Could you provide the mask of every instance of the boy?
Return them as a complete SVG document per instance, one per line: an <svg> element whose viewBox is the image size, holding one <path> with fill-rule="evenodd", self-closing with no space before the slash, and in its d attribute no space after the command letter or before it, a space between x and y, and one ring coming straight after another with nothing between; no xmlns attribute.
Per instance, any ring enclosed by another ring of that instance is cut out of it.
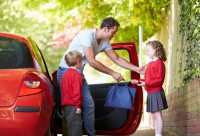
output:
<svg viewBox="0 0 200 136"><path fill-rule="evenodd" d="M75 50L68 52L65 56L65 60L67 64L69 67L63 76L61 82L62 98L63 114L64 112L63 119L63 129L62 127L63 132L63 136L82 136L82 119L81 115L82 97L82 78L81 74L76 71L76 69L80 68L82 63L82 57L81 53Z"/></svg>

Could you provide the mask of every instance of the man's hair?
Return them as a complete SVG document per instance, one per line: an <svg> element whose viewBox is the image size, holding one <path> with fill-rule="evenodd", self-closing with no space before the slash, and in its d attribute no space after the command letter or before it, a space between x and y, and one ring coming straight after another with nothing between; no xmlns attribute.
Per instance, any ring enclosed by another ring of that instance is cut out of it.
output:
<svg viewBox="0 0 200 136"><path fill-rule="evenodd" d="M82 54L76 50L75 50L68 52L65 56L65 60L66 62L69 67L74 66L79 62L83 61L82 60Z"/></svg>
<svg viewBox="0 0 200 136"><path fill-rule="evenodd" d="M152 47L155 51L156 56L159 58L161 58L162 61L166 61L167 60L166 53L166 52L161 42L160 42L156 40L152 41L150 41L145 44L148 45L152 46Z"/></svg>
<svg viewBox="0 0 200 136"><path fill-rule="evenodd" d="M121 25L117 22L119 21L117 21L113 18L112 17L108 17L103 19L101 24L100 27L102 30L105 26L106 28L107 26L108 30L114 27L115 26L119 26Z"/></svg>

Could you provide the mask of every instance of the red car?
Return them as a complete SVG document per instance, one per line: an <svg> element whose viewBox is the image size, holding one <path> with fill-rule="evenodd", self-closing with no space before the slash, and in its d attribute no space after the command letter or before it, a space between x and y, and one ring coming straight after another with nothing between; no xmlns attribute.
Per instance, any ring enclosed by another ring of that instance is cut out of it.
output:
<svg viewBox="0 0 200 136"><path fill-rule="evenodd" d="M134 133L137 129L140 123L142 114L143 100L143 95L142 88L134 85L130 83L130 80L135 78L137 79L141 77L138 73L129 71L129 70L125 71L117 66L108 61L110 59L105 59L106 55L102 54L103 55L97 56L97 60L99 56L99 62L100 61L112 69L118 70L125 78L129 86L137 88L137 91L135 96L135 100L133 104L134 109L130 110L117 108L112 108L104 107L105 102L109 87L116 84L115 81L106 77L101 77L99 72L96 77L94 76L97 71L94 71L88 67L84 68L85 76L90 88L91 93L95 103L95 126L97 135L129 135ZM128 61L138 66L138 61L136 49L134 43L116 43L112 45L113 49L122 57ZM62 134L62 115L60 103L61 103L60 91L58 85L56 81L56 73L57 72L53 73L53 78L55 89L56 102L55 119L53 123L53 130L54 134ZM86 75L88 70L93 75ZM118 85L125 85L121 81Z"/></svg>
<svg viewBox="0 0 200 136"><path fill-rule="evenodd" d="M29 37L24 38L20 36L9 34L4 33L0 33L0 136L39 136L50 135L50 121L51 121L54 102L53 95L54 97L54 90L45 62L41 53L35 42Z"/></svg>

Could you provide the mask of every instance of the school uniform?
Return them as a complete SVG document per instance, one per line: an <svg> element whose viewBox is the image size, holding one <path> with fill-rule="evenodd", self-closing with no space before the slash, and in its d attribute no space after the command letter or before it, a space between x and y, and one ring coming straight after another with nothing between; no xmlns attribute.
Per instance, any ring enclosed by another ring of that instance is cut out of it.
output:
<svg viewBox="0 0 200 136"><path fill-rule="evenodd" d="M147 107L146 111L149 112L154 112L162 110L169 108L168 107L165 95L164 90L162 87L164 81L165 75L165 66L163 62L160 58L154 58L153 61L148 64L145 73L145 79L140 79L137 81L144 81L145 83L145 90L146 90L148 95L147 96Z"/></svg>
<svg viewBox="0 0 200 136"><path fill-rule="evenodd" d="M76 112L77 108L81 108L82 104L82 78L81 74L76 71L76 69L70 68L69 67L63 76L61 81L62 99L63 115L62 126L63 136L82 136L82 118L81 114L77 114Z"/></svg>

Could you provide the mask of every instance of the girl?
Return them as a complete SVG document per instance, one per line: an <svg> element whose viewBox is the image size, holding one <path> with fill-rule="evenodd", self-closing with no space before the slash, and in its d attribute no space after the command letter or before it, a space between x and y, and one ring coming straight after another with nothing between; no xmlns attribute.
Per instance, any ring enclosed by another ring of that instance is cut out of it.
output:
<svg viewBox="0 0 200 136"><path fill-rule="evenodd" d="M162 136L163 122L161 110L167 109L168 107L164 91L162 87L163 81L164 83L165 73L165 66L163 62L164 61L166 61L166 53L164 48L163 47L162 43L161 43L158 41L148 41L146 45L146 55L152 60L147 66L145 73L145 79L138 79L140 80L135 79L131 80L131 83L136 84L139 86L144 86L146 91L147 91L147 112L151 112L154 124L155 130L155 136Z"/></svg>

